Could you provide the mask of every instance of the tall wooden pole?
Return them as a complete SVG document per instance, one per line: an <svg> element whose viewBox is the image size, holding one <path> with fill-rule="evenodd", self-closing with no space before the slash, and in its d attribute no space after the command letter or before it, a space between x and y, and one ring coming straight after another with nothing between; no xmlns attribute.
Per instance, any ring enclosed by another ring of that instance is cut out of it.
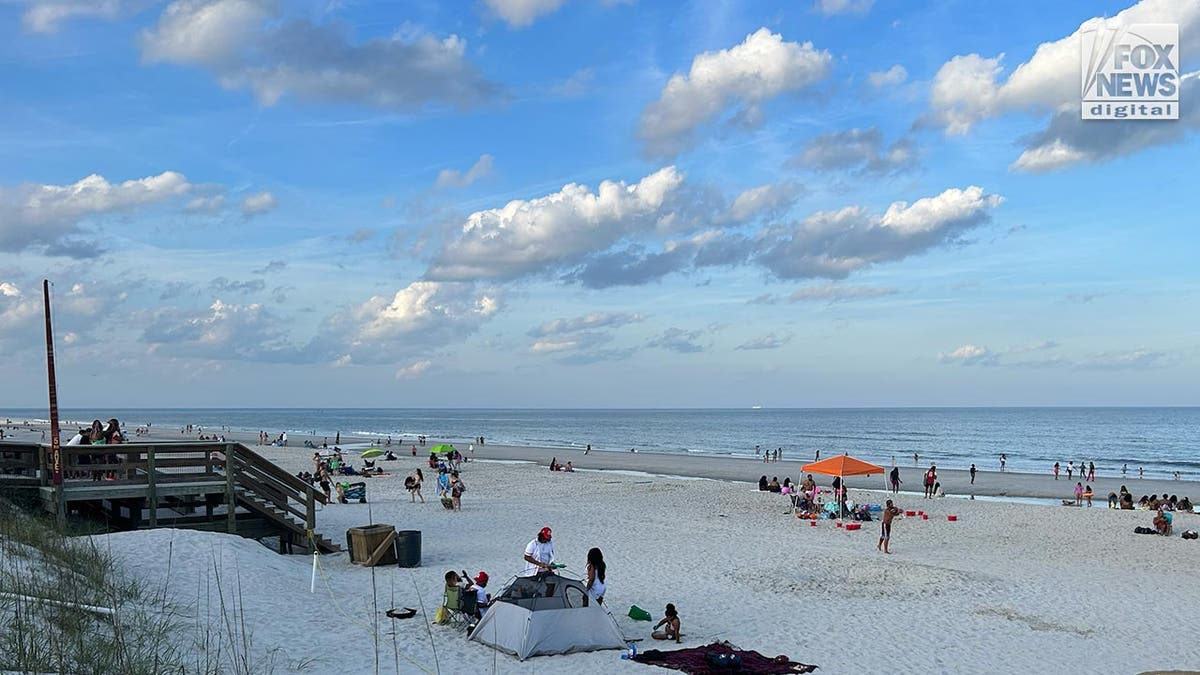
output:
<svg viewBox="0 0 1200 675"><path fill-rule="evenodd" d="M61 486L62 480L62 464L57 396L53 344L53 334L51 320L49 286L49 281L44 279L43 284L47 358L51 447L51 460L52 482L54 486Z"/></svg>

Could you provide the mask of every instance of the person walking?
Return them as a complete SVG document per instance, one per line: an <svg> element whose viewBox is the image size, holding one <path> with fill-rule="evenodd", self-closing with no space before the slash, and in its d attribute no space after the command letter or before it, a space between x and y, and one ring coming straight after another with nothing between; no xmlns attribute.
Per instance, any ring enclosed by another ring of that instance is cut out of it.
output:
<svg viewBox="0 0 1200 675"><path fill-rule="evenodd" d="M902 482L900 478L898 467L893 467L889 475L889 477L893 494L898 494L899 487Z"/></svg>
<svg viewBox="0 0 1200 675"><path fill-rule="evenodd" d="M889 548L892 522L895 516L900 513L900 509L889 499L882 513L881 534L876 550L881 550L886 554L890 554Z"/></svg>
<svg viewBox="0 0 1200 675"><path fill-rule="evenodd" d="M1094 482L1095 478L1095 467L1094 462L1089 462L1088 469L1087 482Z"/></svg>
<svg viewBox="0 0 1200 675"><path fill-rule="evenodd" d="M977 470L975 465L971 463L970 470L970 483L973 485L975 481L976 475Z"/></svg>
<svg viewBox="0 0 1200 675"><path fill-rule="evenodd" d="M1069 461L1066 470L1068 476L1068 480L1071 480L1074 469L1074 463Z"/></svg>

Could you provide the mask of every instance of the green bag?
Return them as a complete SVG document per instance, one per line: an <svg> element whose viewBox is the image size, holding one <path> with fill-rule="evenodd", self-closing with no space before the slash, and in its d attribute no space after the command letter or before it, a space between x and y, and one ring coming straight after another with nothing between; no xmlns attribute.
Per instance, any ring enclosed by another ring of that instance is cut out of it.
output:
<svg viewBox="0 0 1200 675"><path fill-rule="evenodd" d="M652 617L650 613L643 609L635 605L631 605L628 615L631 618L638 621L651 621Z"/></svg>

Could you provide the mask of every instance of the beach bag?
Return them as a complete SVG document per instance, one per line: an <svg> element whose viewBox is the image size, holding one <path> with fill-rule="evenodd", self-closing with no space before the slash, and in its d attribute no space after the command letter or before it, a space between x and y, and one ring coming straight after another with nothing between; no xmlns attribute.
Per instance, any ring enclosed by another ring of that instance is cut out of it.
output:
<svg viewBox="0 0 1200 675"><path fill-rule="evenodd" d="M449 623L450 617L450 611L444 606L439 606L435 613L434 622L436 624L444 624Z"/></svg>
<svg viewBox="0 0 1200 675"><path fill-rule="evenodd" d="M632 605L627 616L637 621L652 621L652 617L650 613L643 609L635 605Z"/></svg>
<svg viewBox="0 0 1200 675"><path fill-rule="evenodd" d="M1197 539L1200 535L1195 531L1188 530L1182 533L1181 537L1184 539L1189 539L1193 540Z"/></svg>
<svg viewBox="0 0 1200 675"><path fill-rule="evenodd" d="M1156 530L1152 528L1144 527L1139 527L1135 528L1134 532L1140 534L1157 534Z"/></svg>

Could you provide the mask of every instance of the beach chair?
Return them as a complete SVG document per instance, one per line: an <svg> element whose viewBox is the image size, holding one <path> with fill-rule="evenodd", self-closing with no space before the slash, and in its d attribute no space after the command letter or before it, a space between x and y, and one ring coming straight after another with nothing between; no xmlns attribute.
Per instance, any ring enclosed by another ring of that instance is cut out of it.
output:
<svg viewBox="0 0 1200 675"><path fill-rule="evenodd" d="M475 594L457 586L450 588L446 588L443 606L447 611L447 623L456 627L464 629L474 621L474 617L477 607L477 599Z"/></svg>

